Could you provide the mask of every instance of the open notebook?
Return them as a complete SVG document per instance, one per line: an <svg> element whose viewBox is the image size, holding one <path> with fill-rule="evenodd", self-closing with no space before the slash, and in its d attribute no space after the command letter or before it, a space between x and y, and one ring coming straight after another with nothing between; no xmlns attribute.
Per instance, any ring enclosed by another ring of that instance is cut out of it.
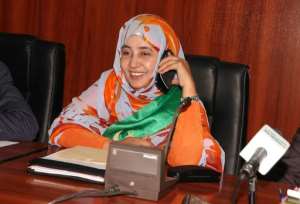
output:
<svg viewBox="0 0 300 204"><path fill-rule="evenodd" d="M85 181L96 183L104 183L104 176L106 164L107 155L107 151L105 150L88 147L77 146L75 147L61 150L55 153L42 157L31 160L29 165L27 169L29 173L43 175L51 175L55 176L75 179Z"/></svg>

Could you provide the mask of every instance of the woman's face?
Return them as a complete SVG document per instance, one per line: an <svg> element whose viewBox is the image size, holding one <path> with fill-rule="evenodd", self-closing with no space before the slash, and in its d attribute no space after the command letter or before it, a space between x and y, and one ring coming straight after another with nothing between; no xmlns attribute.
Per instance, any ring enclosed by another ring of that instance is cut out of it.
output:
<svg viewBox="0 0 300 204"><path fill-rule="evenodd" d="M127 39L124 45L121 49L121 66L125 73L125 77L130 86L135 89L139 89L147 87L150 83L153 77L153 73L155 68L156 61L158 56L158 52L149 44L143 40L140 36L133 35L128 38Z"/></svg>

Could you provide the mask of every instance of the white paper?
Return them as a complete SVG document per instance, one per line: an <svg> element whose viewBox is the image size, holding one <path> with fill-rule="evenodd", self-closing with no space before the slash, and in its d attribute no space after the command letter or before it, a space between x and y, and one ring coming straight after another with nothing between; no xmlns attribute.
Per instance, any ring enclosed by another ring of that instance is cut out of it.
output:
<svg viewBox="0 0 300 204"><path fill-rule="evenodd" d="M284 154L286 152L290 145L285 139L269 126L268 125L264 125L256 134L241 152L240 151L240 156L248 162L258 148L260 147L264 148L267 152L267 156L262 160L258 170L262 175L265 175L277 162Z"/></svg>
<svg viewBox="0 0 300 204"><path fill-rule="evenodd" d="M290 197L297 198L295 199L300 199L300 192L295 190L289 189L287 191L287 195Z"/></svg>
<svg viewBox="0 0 300 204"><path fill-rule="evenodd" d="M13 145L18 143L20 142L8 141L0 141L0 148L3 147Z"/></svg>
<svg viewBox="0 0 300 204"><path fill-rule="evenodd" d="M36 165L32 165L27 168L34 170L34 172L43 173L45 173L51 175L58 175L74 177L81 178L93 181L104 183L104 179L102 176L98 176L87 174L76 172L64 170L59 169L55 169L41 166Z"/></svg>
<svg viewBox="0 0 300 204"><path fill-rule="evenodd" d="M52 160L65 162L70 163L78 164L81 165L95 168L100 169L105 169L106 167L107 154L107 150L100 149L88 147L81 146L78 146L74 147L61 150L57 152L44 157L42 158Z"/></svg>

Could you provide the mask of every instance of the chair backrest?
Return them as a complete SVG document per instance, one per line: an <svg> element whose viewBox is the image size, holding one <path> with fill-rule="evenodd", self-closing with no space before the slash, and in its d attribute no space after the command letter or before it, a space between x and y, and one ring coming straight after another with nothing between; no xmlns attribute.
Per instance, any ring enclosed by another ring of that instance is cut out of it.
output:
<svg viewBox="0 0 300 204"><path fill-rule="evenodd" d="M214 57L198 56L185 56L190 65L198 93L206 108L210 123L211 131L213 135L224 149L226 155L225 168L225 173L235 175L237 174L241 166L241 160L239 156L239 153L246 142L246 131L248 102L248 66L241 64L224 62Z"/></svg>
<svg viewBox="0 0 300 204"><path fill-rule="evenodd" d="M20 91L30 106L38 121L39 125L39 132L35 141L44 142L48 142L48 129L52 121L60 112L62 108L63 100L64 71L65 69L65 49L63 44L41 40L33 36L20 34L4 33L0 33L0 60L4 62L9 67L16 86Z"/></svg>

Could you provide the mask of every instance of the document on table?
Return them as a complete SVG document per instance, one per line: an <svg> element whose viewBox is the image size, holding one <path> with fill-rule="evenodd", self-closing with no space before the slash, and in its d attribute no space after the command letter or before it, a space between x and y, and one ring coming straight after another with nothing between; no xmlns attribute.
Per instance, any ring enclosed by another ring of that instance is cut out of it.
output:
<svg viewBox="0 0 300 204"><path fill-rule="evenodd" d="M106 169L107 150L100 149L88 147L80 146L75 146L75 147L64 149L44 157L41 158L51 160L57 161L75 164L86 166L99 169Z"/></svg>
<svg viewBox="0 0 300 204"><path fill-rule="evenodd" d="M13 145L18 143L20 142L10 141L0 141L0 148L3 147Z"/></svg>
<svg viewBox="0 0 300 204"><path fill-rule="evenodd" d="M37 158L30 161L30 164L27 169L30 173L34 174L45 175L49 175L80 180L85 181L96 183L104 183L104 176L106 165L107 154L107 150L98 149L89 147L78 146L70 148L64 149L57 152L44 157Z"/></svg>

